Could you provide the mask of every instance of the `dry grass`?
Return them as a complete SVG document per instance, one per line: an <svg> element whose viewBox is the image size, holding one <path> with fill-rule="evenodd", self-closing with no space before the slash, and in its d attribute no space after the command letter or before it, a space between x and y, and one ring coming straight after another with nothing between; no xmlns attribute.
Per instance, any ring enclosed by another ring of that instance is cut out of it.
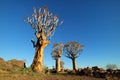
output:
<svg viewBox="0 0 120 80"><path fill-rule="evenodd" d="M116 78L118 77L110 78L108 76L108 79L102 78L96 78L88 76L73 75L67 74L55 74L57 73L51 74L45 74L41 73L33 72L29 69L25 69L21 70L23 69L18 69L18 70L10 72L6 71L2 71L1 69L0 74L0 80L120 80L120 79Z"/></svg>
<svg viewBox="0 0 120 80"><path fill-rule="evenodd" d="M24 73L0 73L0 80L106 80L104 79L96 78L84 76L70 75L59 75L55 74L57 75L53 74L43 74L35 73L31 74L30 72L30 74Z"/></svg>
<svg viewBox="0 0 120 80"><path fill-rule="evenodd" d="M82 76L70 75L47 75L49 76L45 79L43 80L104 80L106 79L95 78L86 76Z"/></svg>

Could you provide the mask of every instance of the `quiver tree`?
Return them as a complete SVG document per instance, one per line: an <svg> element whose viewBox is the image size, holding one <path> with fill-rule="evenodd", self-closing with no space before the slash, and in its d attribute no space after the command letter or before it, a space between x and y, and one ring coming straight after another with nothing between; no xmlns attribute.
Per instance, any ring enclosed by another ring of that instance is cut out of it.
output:
<svg viewBox="0 0 120 80"><path fill-rule="evenodd" d="M113 70L117 69L117 65L115 64L107 64L106 67L107 70Z"/></svg>
<svg viewBox="0 0 120 80"><path fill-rule="evenodd" d="M53 49L51 53L53 59L56 60L56 72L59 72L61 70L60 63L60 59L62 55L63 45L63 43L57 43L53 45Z"/></svg>
<svg viewBox="0 0 120 80"><path fill-rule="evenodd" d="M63 49L64 53L64 54L66 57L71 59L73 64L73 70L76 70L76 57L77 59L80 55L80 54L84 47L84 45L82 45L78 42L69 42L65 44Z"/></svg>
<svg viewBox="0 0 120 80"><path fill-rule="evenodd" d="M55 15L54 15L48 11L47 7L41 8L43 7L39 8L38 12L36 9L37 8L32 8L34 9L34 13L33 13L31 18L29 17L24 21L26 21L30 24L35 31L36 40L34 40L32 39L31 41L36 50L35 49L35 54L31 67L33 71L40 71L40 73L43 69L43 63L44 53L44 49L50 42L51 37L55 31L58 26L62 24L62 22L60 23L58 23L59 21L58 17Z"/></svg>

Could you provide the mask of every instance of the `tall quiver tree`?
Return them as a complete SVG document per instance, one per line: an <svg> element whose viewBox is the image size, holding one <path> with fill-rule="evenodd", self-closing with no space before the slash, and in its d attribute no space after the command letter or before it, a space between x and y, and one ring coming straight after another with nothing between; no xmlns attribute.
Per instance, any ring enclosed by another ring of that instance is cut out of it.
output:
<svg viewBox="0 0 120 80"><path fill-rule="evenodd" d="M58 17L55 15L54 15L48 11L47 7L40 7L38 11L37 12L36 8L32 8L34 9L34 13L32 14L31 18L29 17L24 21L26 21L30 24L35 31L36 40L33 40L32 38L31 43L32 41L34 48L35 46L35 54L31 67L33 71L38 71L42 72L43 70L43 66L44 60L43 62L44 58L44 48L50 43L51 37L55 31L58 26L62 24L62 22L60 23L58 23L59 21Z"/></svg>
<svg viewBox="0 0 120 80"><path fill-rule="evenodd" d="M84 47L84 45L82 45L78 42L69 42L65 44L63 49L64 53L64 54L66 57L71 59L73 64L73 70L74 70L78 69L76 67L76 57L77 59L80 55L80 54Z"/></svg>
<svg viewBox="0 0 120 80"><path fill-rule="evenodd" d="M63 43L57 43L53 45L53 49L51 53L53 59L56 60L56 72L59 72L61 69L60 63L60 59L62 55L63 47Z"/></svg>

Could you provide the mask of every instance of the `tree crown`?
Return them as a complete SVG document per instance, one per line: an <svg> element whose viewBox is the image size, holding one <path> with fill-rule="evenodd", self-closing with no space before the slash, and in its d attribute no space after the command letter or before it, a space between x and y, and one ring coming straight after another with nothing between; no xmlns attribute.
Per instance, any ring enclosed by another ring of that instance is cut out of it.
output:
<svg viewBox="0 0 120 80"><path fill-rule="evenodd" d="M84 45L82 45L78 42L69 42L65 44L63 49L64 53L65 56L71 59L79 57L80 54L84 47Z"/></svg>
<svg viewBox="0 0 120 80"><path fill-rule="evenodd" d="M54 33L57 27L61 25L63 21L59 22L59 20L58 16L54 15L50 12L46 6L44 7L40 7L38 10L38 12L36 8L33 8L34 11L31 18L29 17L26 18L28 19L24 20L29 23L35 31L35 34L39 43L42 44L42 41L47 39L49 42ZM36 43L33 39L31 40L35 48L35 43Z"/></svg>
<svg viewBox="0 0 120 80"><path fill-rule="evenodd" d="M57 43L53 45L53 49L51 53L53 59L57 59L57 58L61 57L63 49L63 43L59 42L61 43Z"/></svg>
<svg viewBox="0 0 120 80"><path fill-rule="evenodd" d="M51 31L51 27L53 31L57 26L58 26L63 23L59 23L58 25L59 20L58 16L54 15L51 13L50 12L46 6L42 8L41 6L37 12L36 8L32 8L34 9L34 13L32 14L32 18L28 17L26 21L31 24L32 28L33 26L33 30L34 28L37 34L38 33L42 31L44 35L48 36L51 34L47 32L49 32L50 29Z"/></svg>

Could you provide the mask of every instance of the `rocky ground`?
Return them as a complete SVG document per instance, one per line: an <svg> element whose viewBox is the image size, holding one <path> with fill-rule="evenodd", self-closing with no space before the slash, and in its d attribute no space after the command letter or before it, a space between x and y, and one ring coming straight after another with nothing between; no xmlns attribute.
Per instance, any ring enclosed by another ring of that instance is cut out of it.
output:
<svg viewBox="0 0 120 80"><path fill-rule="evenodd" d="M83 72L88 72L85 74L90 74L88 73L90 70L89 68L83 69L81 70L83 71L79 71L78 74L77 74L73 72L68 70L67 72L63 73L58 73L60 74L56 73L53 73L50 71L46 73L45 72L43 73L34 72L30 69L32 68L26 68L24 61L18 60L12 59L14 60L4 61L1 57L0 60L0 80L120 80L120 78L118 77L111 77L107 76L109 77L99 78L101 77L97 78L93 77L94 76L84 75L80 75L81 73L83 74Z"/></svg>

